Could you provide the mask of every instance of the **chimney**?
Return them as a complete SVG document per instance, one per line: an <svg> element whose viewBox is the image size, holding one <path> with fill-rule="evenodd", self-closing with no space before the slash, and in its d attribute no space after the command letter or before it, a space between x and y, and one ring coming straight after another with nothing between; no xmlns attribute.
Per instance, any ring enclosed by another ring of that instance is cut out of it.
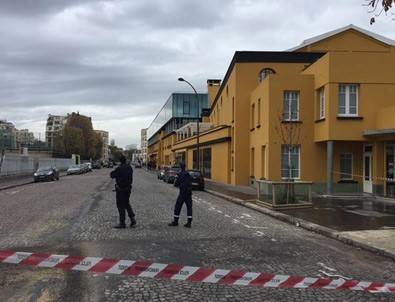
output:
<svg viewBox="0 0 395 302"><path fill-rule="evenodd" d="M207 87L209 98L209 106L211 107L220 88L221 84L221 80L217 79L208 79L207 82Z"/></svg>

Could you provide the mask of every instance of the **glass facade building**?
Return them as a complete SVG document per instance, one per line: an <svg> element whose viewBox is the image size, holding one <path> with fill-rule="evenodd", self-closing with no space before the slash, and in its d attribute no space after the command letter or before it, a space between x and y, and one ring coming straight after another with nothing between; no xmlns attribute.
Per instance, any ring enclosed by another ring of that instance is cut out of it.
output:
<svg viewBox="0 0 395 302"><path fill-rule="evenodd" d="M148 145L149 146L157 142L159 138L158 135L160 130L164 129L166 135L191 122L197 122L197 118L196 93L173 93L166 102L149 127L147 131ZM201 117L202 108L208 108L208 93L198 93L199 109L199 120Z"/></svg>

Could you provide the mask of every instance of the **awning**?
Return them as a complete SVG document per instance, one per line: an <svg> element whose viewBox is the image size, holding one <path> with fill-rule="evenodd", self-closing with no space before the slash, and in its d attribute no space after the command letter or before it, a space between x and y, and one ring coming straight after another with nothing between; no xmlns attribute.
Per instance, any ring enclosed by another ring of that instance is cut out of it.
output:
<svg viewBox="0 0 395 302"><path fill-rule="evenodd" d="M388 129L378 129L363 131L363 136L371 136L380 135L395 134L395 128L392 128Z"/></svg>

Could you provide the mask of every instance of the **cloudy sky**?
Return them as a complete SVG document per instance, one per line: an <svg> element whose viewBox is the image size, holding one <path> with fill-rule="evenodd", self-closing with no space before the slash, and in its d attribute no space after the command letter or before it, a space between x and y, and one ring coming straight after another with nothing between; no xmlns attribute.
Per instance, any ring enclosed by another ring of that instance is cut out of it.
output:
<svg viewBox="0 0 395 302"><path fill-rule="evenodd" d="M395 21L383 13L374 25L369 24L370 16L364 0L174 0L123 0L105 1L83 0L0 0L0 118L11 122L19 129L28 129L44 140L45 124L48 114L60 115L75 112L91 117L95 129L106 130L119 148L131 144L140 144L140 130L149 126L172 92L191 92L189 86L176 80L182 76L193 84L199 92L206 92L206 79L223 79L235 51L240 50L269 51L282 51L300 44L303 40L352 24L395 40Z"/></svg>

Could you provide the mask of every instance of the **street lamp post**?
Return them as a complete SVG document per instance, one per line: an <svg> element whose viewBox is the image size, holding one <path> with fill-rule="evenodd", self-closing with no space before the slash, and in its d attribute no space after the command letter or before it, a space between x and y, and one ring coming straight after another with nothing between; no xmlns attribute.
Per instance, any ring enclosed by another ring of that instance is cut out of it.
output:
<svg viewBox="0 0 395 302"><path fill-rule="evenodd" d="M178 81L184 82L188 84L193 90L196 96L196 107L197 123L196 121L197 127L196 146L197 160L196 162L197 170L200 170L200 163L199 136L199 118L200 120L199 111L199 99L198 94L196 90L192 84L186 80L182 78L178 78Z"/></svg>

